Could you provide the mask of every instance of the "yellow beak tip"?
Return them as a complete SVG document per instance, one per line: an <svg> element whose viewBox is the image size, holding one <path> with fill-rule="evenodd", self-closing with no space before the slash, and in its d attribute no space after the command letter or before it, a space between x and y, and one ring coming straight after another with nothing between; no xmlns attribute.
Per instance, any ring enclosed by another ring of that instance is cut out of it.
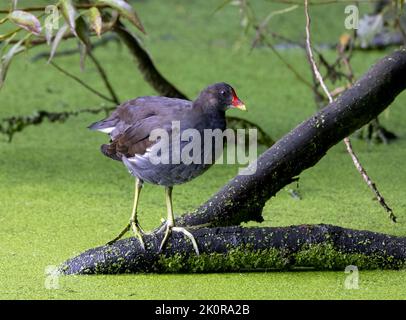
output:
<svg viewBox="0 0 406 320"><path fill-rule="evenodd" d="M245 104L241 104L243 105L239 105L237 108L243 111L247 111Z"/></svg>

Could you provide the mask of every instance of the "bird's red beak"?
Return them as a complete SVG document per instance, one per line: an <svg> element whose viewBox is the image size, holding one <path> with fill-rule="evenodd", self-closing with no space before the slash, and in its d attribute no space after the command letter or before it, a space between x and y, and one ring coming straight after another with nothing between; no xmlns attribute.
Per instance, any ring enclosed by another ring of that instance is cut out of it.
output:
<svg viewBox="0 0 406 320"><path fill-rule="evenodd" d="M233 93L232 106L241 110L246 111L246 107L244 103L238 98L234 90Z"/></svg>

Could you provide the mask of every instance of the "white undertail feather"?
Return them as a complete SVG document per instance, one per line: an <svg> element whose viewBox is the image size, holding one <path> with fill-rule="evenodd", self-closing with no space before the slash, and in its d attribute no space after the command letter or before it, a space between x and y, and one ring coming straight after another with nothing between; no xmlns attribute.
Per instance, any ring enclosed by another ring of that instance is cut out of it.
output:
<svg viewBox="0 0 406 320"><path fill-rule="evenodd" d="M114 127L108 127L110 128L105 128L97 129L97 131L102 132L108 134L109 134L116 128Z"/></svg>

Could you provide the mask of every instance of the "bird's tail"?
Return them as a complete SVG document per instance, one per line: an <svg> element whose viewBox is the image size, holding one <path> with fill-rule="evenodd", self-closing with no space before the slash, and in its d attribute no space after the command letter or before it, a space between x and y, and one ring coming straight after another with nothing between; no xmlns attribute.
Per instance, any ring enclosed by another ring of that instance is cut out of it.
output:
<svg viewBox="0 0 406 320"><path fill-rule="evenodd" d="M118 117L113 113L112 115L102 120L98 121L94 123L87 127L91 130L94 130L106 133L110 133L114 130L116 126L119 121Z"/></svg>

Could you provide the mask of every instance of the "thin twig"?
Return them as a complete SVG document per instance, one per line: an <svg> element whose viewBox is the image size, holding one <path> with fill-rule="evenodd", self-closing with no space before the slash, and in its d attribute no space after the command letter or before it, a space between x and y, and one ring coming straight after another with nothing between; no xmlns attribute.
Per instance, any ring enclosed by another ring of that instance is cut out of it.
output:
<svg viewBox="0 0 406 320"><path fill-rule="evenodd" d="M311 5L326 5L333 4L352 3L355 1L351 0L326 0L322 1L318 0L317 1L313 1L308 4ZM88 9L92 7L105 8L109 6L107 4L99 3L93 3L95 4L89 3L91 4L77 4L74 6L78 9ZM303 5L303 3L299 1L289 0L268 0L269 2L286 4L297 5ZM33 7L28 7L20 9L21 10L31 12L40 11L44 11L46 7L44 6L31 6ZM358 0L359 3L373 3L378 2L381 0ZM10 11L10 9L0 9L0 14L8 14Z"/></svg>
<svg viewBox="0 0 406 320"><path fill-rule="evenodd" d="M354 163L366 182L370 188L374 193L378 201L381 205L387 212L389 216L392 221L396 222L396 217L393 212L393 211L387 204L385 200L378 190L376 186L370 178L363 167L361 166L359 161L356 155L353 151L352 147L351 142L348 138L345 138L349 140L346 141L347 150L350 154L352 158ZM348 57L345 53L344 50L340 50L339 53L342 60L348 71L348 76L350 80L350 87L355 81L355 77ZM374 122L379 126L379 121L377 117ZM386 138L382 135L381 138L384 142Z"/></svg>
<svg viewBox="0 0 406 320"><path fill-rule="evenodd" d="M92 3L88 4L75 4L75 8L78 9L89 9L92 7L97 7L100 9L109 7L107 4L99 3L90 4ZM31 6L33 7L28 7L20 9L18 9L24 11L29 12L37 12L41 11L44 12L46 8L46 6ZM0 14L6 14L10 13L10 9L0 9Z"/></svg>
<svg viewBox="0 0 406 320"><path fill-rule="evenodd" d="M404 44L406 45L406 32L403 27L401 22L399 16L397 16L395 22L395 23L397 27L398 28L403 40Z"/></svg>
<svg viewBox="0 0 406 320"><path fill-rule="evenodd" d="M299 80L307 86L311 88L313 87L311 83L306 80L288 61L284 59L284 58L278 51L270 41L265 40L266 45L268 46L279 59L288 69L292 71L297 78Z"/></svg>
<svg viewBox="0 0 406 320"><path fill-rule="evenodd" d="M327 96L329 100L330 103L334 101L327 87L324 82L323 78L320 73L315 62L315 61L311 47L310 30L310 17L308 11L308 0L305 0L306 25L306 48L308 56L312 66L313 72L320 85Z"/></svg>
<svg viewBox="0 0 406 320"><path fill-rule="evenodd" d="M286 13L291 11L297 8L298 6L299 5L295 5L281 10L273 11L257 26L257 34L262 34L267 27L270 21L274 16Z"/></svg>
<svg viewBox="0 0 406 320"><path fill-rule="evenodd" d="M95 89L91 87L83 81L81 79L65 70L52 61L51 60L50 64L62 73L67 76L71 78L93 93L98 96L107 101L115 103L117 102L112 99L112 98L106 96Z"/></svg>
<svg viewBox="0 0 406 320"><path fill-rule="evenodd" d="M375 184L371 179L361 164L358 158L354 152L352 146L350 139L348 137L344 139L345 145L346 143L347 150L350 155L352 159L354 164L368 186L374 193L376 198L380 204L386 211L388 214L390 219L394 222L396 222L396 217L393 212L393 211L387 204L385 200L377 188Z"/></svg>
<svg viewBox="0 0 406 320"><path fill-rule="evenodd" d="M393 213L393 211L386 203L376 186L367 173L365 169L361 164L352 147L350 139L347 136L344 140L347 150L351 157L355 166L359 172L370 189L374 192L375 196L378 201L388 214L390 219L394 222L396 222L396 217ZM310 28L310 16L308 10L308 0L304 0L305 5L306 23L306 45L308 56L312 66L314 74L323 90L328 98L328 99L331 104L334 100L327 87L319 71L315 62L311 47Z"/></svg>
<svg viewBox="0 0 406 320"><path fill-rule="evenodd" d="M335 4L350 3L354 3L354 1L352 0L317 0L315 1L309 2L308 5L324 5ZM278 3L294 5L299 5L303 6L303 3L299 1L289 0L267 0L270 2L274 3ZM381 1L382 0L358 0L359 3L373 3Z"/></svg>
<svg viewBox="0 0 406 320"><path fill-rule="evenodd" d="M111 83L108 78L107 74L103 67L98 60L94 55L90 49L87 54L90 58L96 67L105 85L111 96L111 98L116 104L120 104L120 101L116 93L113 88Z"/></svg>
<svg viewBox="0 0 406 320"><path fill-rule="evenodd" d="M118 45L121 45L120 41L117 36L113 34L108 34L110 35L104 35L101 39L91 43L92 52L93 51L99 47L104 46L110 42L110 41L114 41L118 43ZM79 48L75 47L77 48L72 48L64 50L59 50L55 52L54 57L54 58L58 57L74 55L79 53ZM30 60L31 62L35 62L38 60L43 59L48 60L49 58L49 51L44 51L34 55Z"/></svg>

